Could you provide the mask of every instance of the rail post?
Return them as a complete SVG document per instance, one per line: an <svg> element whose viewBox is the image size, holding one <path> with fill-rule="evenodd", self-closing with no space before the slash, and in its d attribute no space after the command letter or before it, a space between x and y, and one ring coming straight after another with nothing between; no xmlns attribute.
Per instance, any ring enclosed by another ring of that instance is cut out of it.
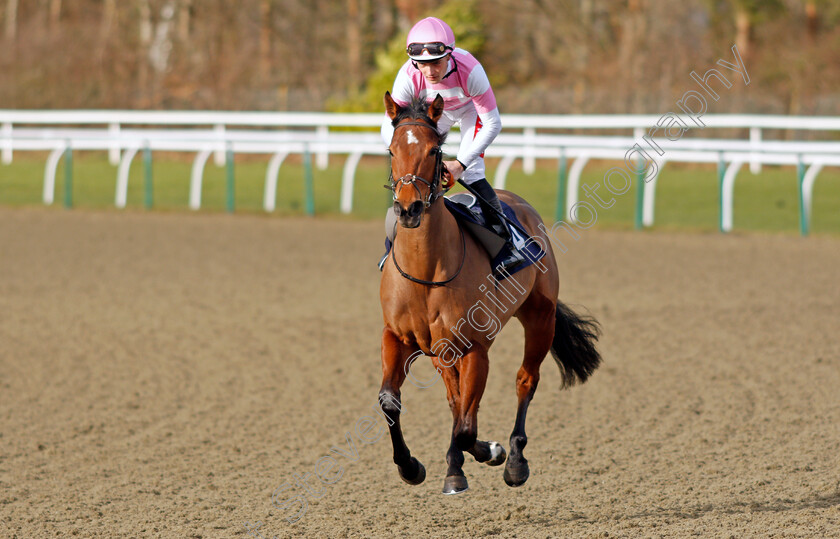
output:
<svg viewBox="0 0 840 539"><path fill-rule="evenodd" d="M313 180L312 161L311 154L309 149L309 145L305 143L303 156L304 162L304 186L305 190L304 197L306 215L311 216L315 215L314 200Z"/></svg>
<svg viewBox="0 0 840 539"><path fill-rule="evenodd" d="M110 123L108 129L108 135L111 142L108 152L109 160L110 164L115 166L119 164L121 156L121 149L119 144L120 130L120 123Z"/></svg>
<svg viewBox="0 0 840 539"><path fill-rule="evenodd" d="M762 138L762 132L760 127L752 126L750 129L750 134L749 138L751 146L757 147L760 146ZM750 166L750 171L755 175L760 173L762 169L761 162L759 159L759 154L755 151L750 154L751 159Z"/></svg>
<svg viewBox="0 0 840 539"><path fill-rule="evenodd" d="M566 185L567 181L567 164L566 151L565 147L561 147L558 166L557 192L555 214L555 221L559 221L564 218L565 206Z"/></svg>
<svg viewBox="0 0 840 539"><path fill-rule="evenodd" d="M525 145L523 155L523 172L528 175L533 175L535 171L535 159L534 152L536 133L536 129L533 127L527 127L523 129L523 134L525 141Z"/></svg>
<svg viewBox="0 0 840 539"><path fill-rule="evenodd" d="M802 154L798 154L797 159L797 172L799 197L800 215L800 232L803 237L808 236L809 232L809 227L808 218L805 201L804 185L805 171L805 167L803 161Z"/></svg>
<svg viewBox="0 0 840 539"><path fill-rule="evenodd" d="M724 227L724 211L723 206L724 202L724 183L725 171L726 169L722 151L718 153L718 163L717 167L719 187L719 201L720 205L719 210L719 228L720 232L725 232Z"/></svg>
<svg viewBox="0 0 840 539"><path fill-rule="evenodd" d="M224 148L221 144L225 137L226 128L224 124L218 124L214 126L214 132L215 136L219 139L220 143L219 147L214 153L214 162L216 166L220 167L224 165L225 153Z"/></svg>
<svg viewBox="0 0 840 539"><path fill-rule="evenodd" d="M65 157L65 191L64 204L65 208L73 208L73 165L72 148L69 139L66 143L66 148L64 153Z"/></svg>
<svg viewBox="0 0 840 539"><path fill-rule="evenodd" d="M228 142L226 150L226 209L228 213L233 213L235 208L235 181L234 158L234 153L232 147L232 143Z"/></svg>
<svg viewBox="0 0 840 539"><path fill-rule="evenodd" d="M13 127L11 122L4 122L0 131L0 138L6 139L7 142L2 145L2 164L11 164L13 159L12 137L13 133Z"/></svg>
<svg viewBox="0 0 840 539"><path fill-rule="evenodd" d="M144 207L150 210L153 206L153 184L152 161L152 153L147 140L143 152L144 180Z"/></svg>
<svg viewBox="0 0 840 539"><path fill-rule="evenodd" d="M319 170L327 170L329 163L329 153L327 149L327 143L329 135L329 129L327 125L321 125L316 128L316 132L321 148L318 152L316 158L316 165Z"/></svg>
<svg viewBox="0 0 840 539"><path fill-rule="evenodd" d="M644 183L645 173L644 161L641 156L637 159L636 180L637 185L636 196L635 219L635 229L640 231L643 227L644 192L645 181Z"/></svg>

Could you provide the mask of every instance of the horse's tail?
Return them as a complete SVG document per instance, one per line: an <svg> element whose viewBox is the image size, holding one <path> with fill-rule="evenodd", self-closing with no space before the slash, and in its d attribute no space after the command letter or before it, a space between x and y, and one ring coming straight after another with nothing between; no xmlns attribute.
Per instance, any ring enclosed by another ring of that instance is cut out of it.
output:
<svg viewBox="0 0 840 539"><path fill-rule="evenodd" d="M579 316L567 306L558 300L556 307L555 331L551 349L551 353L559 367L563 378L563 387L585 382L588 378L601 363L601 357L595 346L600 334L600 326L594 317Z"/></svg>

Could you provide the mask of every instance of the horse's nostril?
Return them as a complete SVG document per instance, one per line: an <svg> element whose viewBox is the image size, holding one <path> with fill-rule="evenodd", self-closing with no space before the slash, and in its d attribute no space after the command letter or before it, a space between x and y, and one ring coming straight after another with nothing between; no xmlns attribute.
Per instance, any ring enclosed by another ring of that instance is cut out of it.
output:
<svg viewBox="0 0 840 539"><path fill-rule="evenodd" d="M409 206L408 211L408 215L411 217L415 217L421 214L423 209L423 205L422 201L415 201Z"/></svg>
<svg viewBox="0 0 840 539"><path fill-rule="evenodd" d="M399 217L403 214L403 211L401 206L398 201L394 201L393 206L393 210L395 215Z"/></svg>

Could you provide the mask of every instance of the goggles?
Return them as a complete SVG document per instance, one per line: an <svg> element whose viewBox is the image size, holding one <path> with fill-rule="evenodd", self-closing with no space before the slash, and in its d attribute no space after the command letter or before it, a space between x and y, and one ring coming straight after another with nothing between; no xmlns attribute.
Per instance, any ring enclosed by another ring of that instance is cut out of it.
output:
<svg viewBox="0 0 840 539"><path fill-rule="evenodd" d="M421 56L424 50L428 52L431 57L437 58L443 55L447 49L451 50L451 47L446 46L443 42L435 42L433 43L412 43L407 46L406 50L409 56L413 57L417 56Z"/></svg>

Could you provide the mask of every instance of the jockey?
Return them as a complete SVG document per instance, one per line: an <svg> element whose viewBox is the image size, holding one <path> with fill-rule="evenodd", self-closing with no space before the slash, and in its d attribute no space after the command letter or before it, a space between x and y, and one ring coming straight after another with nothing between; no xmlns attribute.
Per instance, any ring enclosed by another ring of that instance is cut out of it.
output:
<svg viewBox="0 0 840 539"><path fill-rule="evenodd" d="M501 120L493 91L483 67L469 52L455 47L455 37L451 28L443 21L434 17L428 17L415 24L408 34L406 50L409 58L397 74L391 95L397 105L406 106L415 96L431 101L438 93L444 98L444 110L438 124L438 131L443 135L457 122L461 129L461 143L455 160L443 161L453 179L459 179L479 194L484 200L480 202L487 222L496 234L507 242L512 254L500 263L506 268L512 268L525 260L513 245L510 233L501 215L502 208L496 193L485 177L484 151L501 131ZM390 145L394 130L390 118L386 115L380 132L386 144Z"/></svg>

